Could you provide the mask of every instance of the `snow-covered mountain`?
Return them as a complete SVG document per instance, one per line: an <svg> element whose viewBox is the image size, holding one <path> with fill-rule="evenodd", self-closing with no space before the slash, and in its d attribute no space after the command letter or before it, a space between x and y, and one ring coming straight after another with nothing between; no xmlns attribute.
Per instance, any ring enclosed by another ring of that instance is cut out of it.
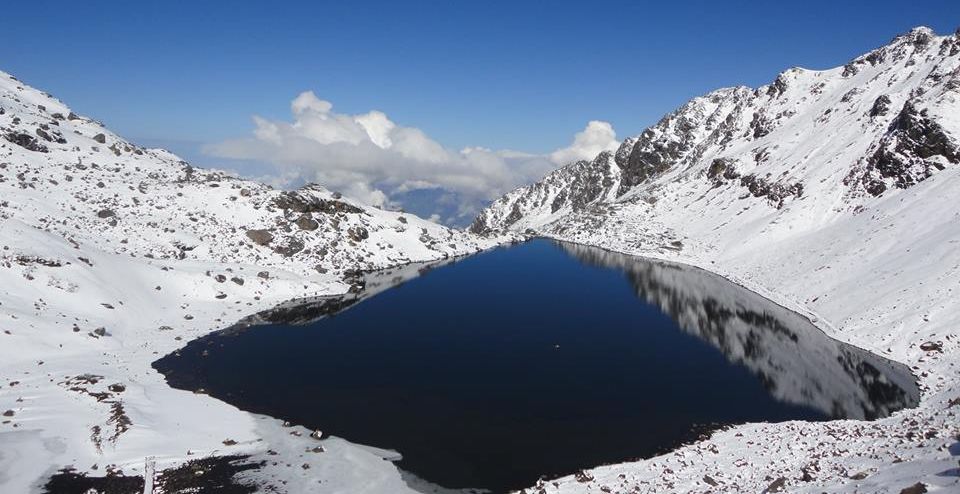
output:
<svg viewBox="0 0 960 494"><path fill-rule="evenodd" d="M11 219L86 244L117 253L162 260L171 259L253 263L296 271L300 274L335 272L388 266L415 260L428 260L475 251L482 245L474 237L404 214L368 207L313 184L296 191L284 192L259 183L239 179L222 172L195 168L164 150L141 148L110 132L99 123L71 112L64 104L0 72L0 185L3 189L2 219Z"/></svg>
<svg viewBox="0 0 960 494"><path fill-rule="evenodd" d="M922 26L894 38L891 42L840 67L824 70L788 69L766 86L725 88L691 100L636 137L625 140L617 151L559 168L535 184L512 191L481 212L471 227L477 234L512 230L699 266L722 275L811 318L826 334L911 366L923 389L920 406L865 425L854 422L819 424L757 424L738 427L662 457L604 468L541 485L545 491L588 492L605 487L616 492L758 492L784 489L801 492L897 492L916 483L957 489L956 462L956 416L960 399L960 304L960 147L960 32L942 37Z"/></svg>
<svg viewBox="0 0 960 494"><path fill-rule="evenodd" d="M498 242L437 225L412 215L371 208L314 184L289 193L218 171L195 168L164 150L141 148L90 119L76 114L60 101L0 71L0 437L0 493L34 492L58 469L69 467L95 475L119 471L143 475L147 455L155 456L158 469L211 453L221 455L278 453L284 461L259 473L266 478L280 478L296 492L299 485L354 485L360 475L370 492L401 492L409 488L396 469L377 454L339 440L325 441L324 467L309 471L299 466L311 462L309 432L296 437L274 420L247 414L205 396L171 389L149 363L194 338L291 299L363 290L360 271L449 258L494 246ZM282 465L297 464L292 473Z"/></svg>
<svg viewBox="0 0 960 494"><path fill-rule="evenodd" d="M690 208L695 215L722 218L743 209L748 216L789 217L794 210L815 210L833 215L853 214L898 190L907 189L946 168L960 164L960 102L960 34L939 37L927 28L918 28L841 67L827 70L790 69L778 75L771 84L754 89L746 87L723 88L689 101L638 136L624 141L615 153L601 153L592 161L575 162L552 173L541 181L505 195L479 215L471 228L478 233L507 228L542 230L580 213L625 204L644 204L654 213ZM745 221L713 223L719 234Z"/></svg>
<svg viewBox="0 0 960 494"><path fill-rule="evenodd" d="M482 213L472 227L476 232L523 231L705 267L808 317L829 335L911 366L922 390L921 405L874 422L752 424L736 427L660 457L601 468L539 485L537 491L588 492L896 492L917 482L946 491L956 487L957 415L960 410L960 312L956 300L960 287L960 181L960 35L942 36L920 27L840 68L818 71L791 68L765 87L723 89L693 100L614 152L564 167L538 183L510 193ZM356 270L442 259L495 245L498 241L444 228L410 215L370 208L315 185L287 193L221 172L194 168L165 151L140 148L44 94L0 72L0 492L37 492L54 471L70 467L80 473L141 475L155 463L158 470L206 455L246 455L264 466L251 476L287 492L410 492L411 481L383 458L393 454L326 438L319 447L308 431L241 411L205 395L171 389L149 363L196 338L294 298L340 294L361 288ZM643 295L662 302L677 295L654 282L664 273L644 272L635 281ZM758 360L750 365L777 366L789 361Z"/></svg>

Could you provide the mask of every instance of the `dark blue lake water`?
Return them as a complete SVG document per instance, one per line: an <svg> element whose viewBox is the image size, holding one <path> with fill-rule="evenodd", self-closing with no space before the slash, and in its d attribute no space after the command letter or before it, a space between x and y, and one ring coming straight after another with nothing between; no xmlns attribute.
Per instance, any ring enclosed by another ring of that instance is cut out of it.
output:
<svg viewBox="0 0 960 494"><path fill-rule="evenodd" d="M610 253L598 249L539 240L478 255L420 273L422 265L368 276L366 292L354 298L302 301L260 314L229 330L197 340L154 364L175 388L200 389L245 410L274 416L358 443L397 450L404 456L397 466L444 487L486 488L496 491L526 487L541 477L559 476L598 465L654 455L694 439L719 425L755 421L872 419L917 402L920 393L906 368L827 337L806 319L720 277L701 270Z"/></svg>

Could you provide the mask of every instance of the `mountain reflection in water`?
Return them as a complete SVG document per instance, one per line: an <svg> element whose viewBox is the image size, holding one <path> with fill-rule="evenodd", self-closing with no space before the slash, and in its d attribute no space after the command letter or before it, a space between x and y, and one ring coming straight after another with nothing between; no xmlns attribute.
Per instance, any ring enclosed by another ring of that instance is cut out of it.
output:
<svg viewBox="0 0 960 494"><path fill-rule="evenodd" d="M567 243L557 243L567 252L586 264L624 271L635 289L638 297L658 307L675 321L682 330L707 342L722 352L729 361L744 365L760 378L770 393L780 400L814 408L833 418L868 419L882 418L899 409L916 406L919 401L919 390L912 375L904 366L829 337L806 318L720 276L697 268L620 254L589 246Z"/></svg>

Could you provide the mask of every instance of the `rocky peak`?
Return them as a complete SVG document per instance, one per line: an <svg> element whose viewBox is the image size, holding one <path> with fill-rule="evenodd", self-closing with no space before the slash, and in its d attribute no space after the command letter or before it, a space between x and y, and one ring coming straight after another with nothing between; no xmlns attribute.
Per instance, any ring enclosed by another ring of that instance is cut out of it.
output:
<svg viewBox="0 0 960 494"><path fill-rule="evenodd" d="M617 165L622 168L627 164L630 155L638 139L637 137L629 137L622 142L615 153L614 158Z"/></svg>
<svg viewBox="0 0 960 494"><path fill-rule="evenodd" d="M749 94L741 87L718 89L704 96L695 98L664 117L655 125L647 129L638 137L625 141L617 153L617 163L621 168L622 179L617 194L621 196L634 187L662 174L685 159L726 120L726 114ZM628 148L631 152L625 161L622 157Z"/></svg>
<svg viewBox="0 0 960 494"><path fill-rule="evenodd" d="M923 52L935 44L934 42L937 38L936 33L928 27L921 26L912 29L905 33L895 36L888 44L873 50L853 60L844 66L844 76L851 76L859 73L861 67L866 65L875 66L887 63L896 63L912 57L917 54Z"/></svg>
<svg viewBox="0 0 960 494"><path fill-rule="evenodd" d="M828 210L862 208L857 190L870 192L863 197L875 196L889 189L910 187L957 162L957 137L960 133L955 116L960 113L960 41L955 35L938 37L928 28L920 27L894 38L890 43L858 57L840 69L811 70L795 67L781 72L770 84L754 89L743 87L722 88L687 102L638 135L625 140L613 155L572 164L552 173L536 184L513 191L494 203L477 218L474 231L539 229L542 225L562 223L567 215L581 215L592 206L630 202L640 198L653 204L664 189L686 190L684 198L709 198L713 201L749 201L774 210L788 210L791 203L817 201L818 190L828 189L827 197L845 197L843 204L821 205Z"/></svg>
<svg viewBox="0 0 960 494"><path fill-rule="evenodd" d="M936 34L934 30L926 26L917 26L905 33L900 34L894 37L889 44L890 45L902 44L925 45L929 44L936 36Z"/></svg>

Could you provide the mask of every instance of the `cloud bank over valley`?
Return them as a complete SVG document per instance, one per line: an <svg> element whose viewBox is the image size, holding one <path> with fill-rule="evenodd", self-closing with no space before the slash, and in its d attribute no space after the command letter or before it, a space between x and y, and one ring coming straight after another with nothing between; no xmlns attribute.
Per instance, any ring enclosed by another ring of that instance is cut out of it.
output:
<svg viewBox="0 0 960 494"><path fill-rule="evenodd" d="M360 114L336 113L331 102L319 98L311 91L305 91L290 102L291 121L270 120L257 116L252 117L255 127L251 135L204 146L204 153L212 157L268 163L276 169L271 181L277 186L293 187L308 182L316 182L373 205L391 208L402 208L449 224L462 225L491 200L519 186L533 182L558 166L581 159L591 159L602 150L615 150L619 143L611 123L591 120L583 130L575 135L569 145L546 154L472 147L455 150L445 147L417 128L400 125L383 112L375 110Z"/></svg>

